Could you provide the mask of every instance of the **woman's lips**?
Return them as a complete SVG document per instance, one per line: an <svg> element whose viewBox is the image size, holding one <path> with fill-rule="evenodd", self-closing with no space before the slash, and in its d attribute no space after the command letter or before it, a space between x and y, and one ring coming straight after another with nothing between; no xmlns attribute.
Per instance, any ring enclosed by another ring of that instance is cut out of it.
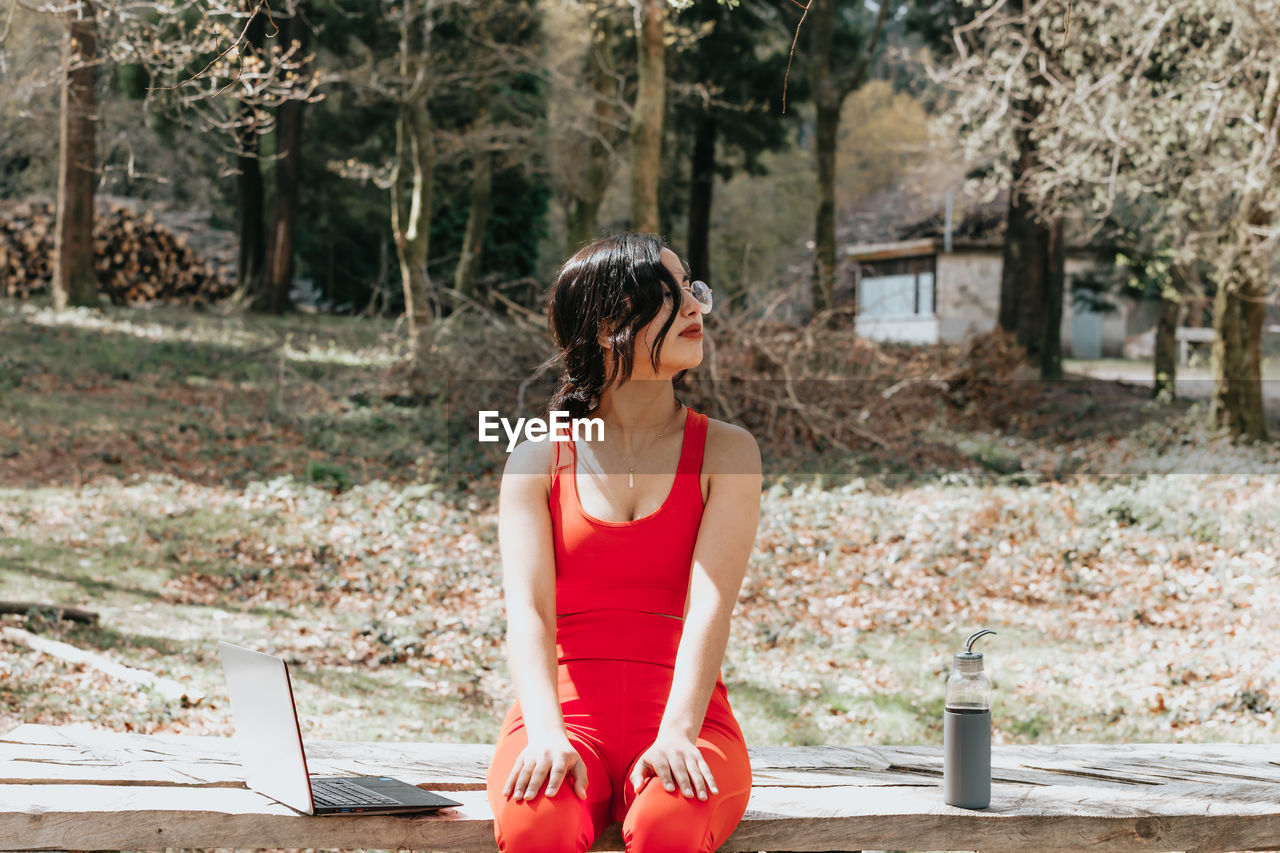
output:
<svg viewBox="0 0 1280 853"><path fill-rule="evenodd" d="M679 335L682 337L694 338L694 339L702 337L702 331L701 327L695 327L686 330Z"/></svg>

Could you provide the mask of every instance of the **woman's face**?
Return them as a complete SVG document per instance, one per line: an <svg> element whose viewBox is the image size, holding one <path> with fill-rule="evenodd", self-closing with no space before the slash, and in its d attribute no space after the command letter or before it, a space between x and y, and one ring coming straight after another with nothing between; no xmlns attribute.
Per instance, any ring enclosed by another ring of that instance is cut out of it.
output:
<svg viewBox="0 0 1280 853"><path fill-rule="evenodd" d="M703 317L700 306L690 293L682 290L680 305L676 306L677 316L668 332L661 351L658 371L653 373L649 355L657 344L661 328L674 308L669 296L664 296L664 304L657 315L644 327L637 341L634 378L655 378L668 379L680 371L697 366L703 360ZM662 261L681 288L689 286L691 282L678 256L669 249L663 248L661 254Z"/></svg>

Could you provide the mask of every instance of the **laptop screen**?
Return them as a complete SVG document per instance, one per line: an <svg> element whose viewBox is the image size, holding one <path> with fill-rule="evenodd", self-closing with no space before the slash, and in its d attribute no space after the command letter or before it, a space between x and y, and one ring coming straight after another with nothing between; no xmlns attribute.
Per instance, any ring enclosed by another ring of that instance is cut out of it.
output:
<svg viewBox="0 0 1280 853"><path fill-rule="evenodd" d="M230 696L237 745L241 755L248 787L308 815L314 813L306 761L287 669L282 659L223 642L218 642Z"/></svg>

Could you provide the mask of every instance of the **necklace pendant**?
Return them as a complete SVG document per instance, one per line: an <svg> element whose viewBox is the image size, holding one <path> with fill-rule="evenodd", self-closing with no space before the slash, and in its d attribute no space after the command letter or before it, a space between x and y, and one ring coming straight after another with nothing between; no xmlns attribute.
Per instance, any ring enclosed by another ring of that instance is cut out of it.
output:
<svg viewBox="0 0 1280 853"><path fill-rule="evenodd" d="M634 469L631 469L629 473L629 488L634 488Z"/></svg>

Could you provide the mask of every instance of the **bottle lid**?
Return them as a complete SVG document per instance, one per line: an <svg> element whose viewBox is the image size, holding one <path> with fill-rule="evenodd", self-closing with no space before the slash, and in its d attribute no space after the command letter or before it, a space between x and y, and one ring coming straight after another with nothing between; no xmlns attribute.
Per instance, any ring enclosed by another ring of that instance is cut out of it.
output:
<svg viewBox="0 0 1280 853"><path fill-rule="evenodd" d="M983 672L983 655L973 650L973 644L980 638L986 635L993 635L997 633L993 630L985 629L968 636L965 645L965 650L955 654L953 661L955 670L962 674L971 674Z"/></svg>

